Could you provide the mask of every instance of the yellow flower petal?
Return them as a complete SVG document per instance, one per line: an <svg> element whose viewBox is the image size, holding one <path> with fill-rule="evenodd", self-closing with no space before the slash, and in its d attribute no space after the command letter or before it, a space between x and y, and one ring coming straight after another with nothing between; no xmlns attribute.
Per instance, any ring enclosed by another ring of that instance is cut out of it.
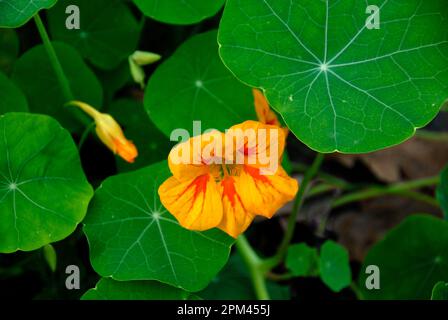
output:
<svg viewBox="0 0 448 320"><path fill-rule="evenodd" d="M187 181L205 174L212 173L209 164L222 157L222 143L224 134L216 130L209 133L194 137L185 142L176 145L171 151L168 158L169 167L174 177L181 181Z"/></svg>
<svg viewBox="0 0 448 320"><path fill-rule="evenodd" d="M221 221L223 216L223 208L221 198L218 187L211 175L205 174L188 181L181 182L174 177L171 177L160 186L158 191L161 201L164 206L179 222L182 227L192 230L201 231L217 227Z"/></svg>
<svg viewBox="0 0 448 320"><path fill-rule="evenodd" d="M294 198L298 190L298 184L297 180L290 178L284 170L280 166L274 175L262 175L259 168L248 166L244 166L236 184L236 190L240 197L246 209L255 214L264 216L270 218L283 206Z"/></svg>
<svg viewBox="0 0 448 320"><path fill-rule="evenodd" d="M285 131L277 126L268 125L255 121L247 121L232 127L226 132L225 143L226 158L229 162L230 158L237 163L242 164L239 158L244 157L245 159L244 164L254 165L252 166L262 167L271 165L273 161L277 162L282 157L285 146Z"/></svg>
<svg viewBox="0 0 448 320"><path fill-rule="evenodd" d="M255 215L247 211L244 207L241 201L240 196L236 192L235 181L233 177L226 177L221 183L221 188L222 198L224 213L223 218L218 228L235 238L236 238L246 230L254 219Z"/></svg>

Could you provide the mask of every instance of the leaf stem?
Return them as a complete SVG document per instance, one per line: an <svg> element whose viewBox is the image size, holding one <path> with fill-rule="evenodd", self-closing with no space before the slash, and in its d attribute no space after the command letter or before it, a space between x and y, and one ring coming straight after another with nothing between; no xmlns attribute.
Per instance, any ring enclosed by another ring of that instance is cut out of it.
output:
<svg viewBox="0 0 448 320"><path fill-rule="evenodd" d="M34 17L37 28L43 42L44 46L46 50L51 64L58 80L65 99L67 102L73 100L74 100L74 96L72 92L70 87L69 82L64 72L61 64L57 56L53 46L51 42L45 27L38 13Z"/></svg>
<svg viewBox="0 0 448 320"><path fill-rule="evenodd" d="M423 194L416 193L410 191L424 187L432 186L438 184L439 180L440 180L439 176L431 177L399 183L383 187L372 187L368 189L347 194L338 199L333 202L332 207L333 208L339 207L350 203L373 198L385 195L392 194L396 194L414 198L418 200L424 201L437 206L436 200L430 200L431 197L428 197Z"/></svg>
<svg viewBox="0 0 448 320"><path fill-rule="evenodd" d="M255 292L257 299L262 300L270 300L266 285L265 276L266 271L260 258L252 248L244 235L240 235L236 241L236 246L246 265L250 273Z"/></svg>
<svg viewBox="0 0 448 320"><path fill-rule="evenodd" d="M287 228L284 237L276 255L272 258L267 260L265 263L271 268L279 264L286 254L289 245L293 237L296 225L297 217L302 206L306 195L309 189L309 185L312 180L317 174L319 170L324 159L324 154L318 152L310 168L306 171L302 182L296 197L293 205L292 214L289 216Z"/></svg>

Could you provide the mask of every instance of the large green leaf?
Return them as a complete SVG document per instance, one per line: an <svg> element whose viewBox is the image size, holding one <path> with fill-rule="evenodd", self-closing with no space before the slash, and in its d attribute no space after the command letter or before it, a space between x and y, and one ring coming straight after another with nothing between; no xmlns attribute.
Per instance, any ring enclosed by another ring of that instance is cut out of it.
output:
<svg viewBox="0 0 448 320"><path fill-rule="evenodd" d="M319 264L320 276L323 282L333 291L338 292L344 288L349 286L352 280L351 270L349 263L349 256L347 250L339 244L329 240L325 242L320 251L320 262Z"/></svg>
<svg viewBox="0 0 448 320"><path fill-rule="evenodd" d="M448 19L445 0L410 0L406 1L378 0L368 2L356 0L333 1L313 0L228 0L219 30L220 55L225 63L239 79L253 86L262 88L271 104L283 117L288 126L298 138L310 147L321 152L340 151L350 153L369 152L397 144L412 136L417 128L426 125L437 113L448 94ZM366 27L375 21L366 14L367 5L377 5L380 9L380 29L370 29Z"/></svg>
<svg viewBox="0 0 448 320"><path fill-rule="evenodd" d="M88 203L93 194L93 190L87 181L82 170L77 149L69 133L65 130L53 119L47 116L18 113L9 113L0 117L0 253L7 253L14 252L18 250L29 251L39 248L49 243L63 239L72 233L85 216L87 209Z"/></svg>
<svg viewBox="0 0 448 320"><path fill-rule="evenodd" d="M104 69L112 69L118 66L123 60L127 59L130 54L135 51L138 43L140 30L138 23L125 3L120 0L60 0L56 6L50 11L48 15L50 30L55 40L67 42L77 48L83 57L88 58L93 64ZM65 21L68 15L64 12L69 5L76 5L79 7L81 16L81 24L79 30L67 30Z"/></svg>
<svg viewBox="0 0 448 320"><path fill-rule="evenodd" d="M43 45L39 45L25 53L16 63L14 68L12 77L28 98L30 110L33 112L47 114L53 116L58 120L66 127L72 130L80 127L73 116L64 105L67 101L65 100L58 80L50 62L46 51ZM102 103L102 89L99 82L93 73L87 66L74 48L63 43L52 43L68 80L75 99L83 101L97 107L101 107Z"/></svg>
<svg viewBox="0 0 448 320"><path fill-rule="evenodd" d="M444 214L445 220L448 220L448 167L445 167L441 173L440 176L440 181L437 187L436 192L437 199L442 209Z"/></svg>
<svg viewBox="0 0 448 320"><path fill-rule="evenodd" d="M170 151L174 144L162 133L161 133L151 121L145 111L141 102L136 100L124 99L113 101L108 111L122 126L126 137L136 145L139 154L134 163L130 164L119 157L116 158L118 170L124 172L135 170L163 160L167 158Z"/></svg>
<svg viewBox="0 0 448 320"><path fill-rule="evenodd" d="M225 0L134 0L134 2L145 15L159 21L172 24L187 25L196 23L201 21L216 14L222 6Z"/></svg>
<svg viewBox="0 0 448 320"><path fill-rule="evenodd" d="M367 265L378 265L380 272L380 290L367 290L365 284L365 280L368 275L361 271L359 285L365 298L370 299L429 299L434 285L439 281L448 281L448 222L428 215L415 215L408 218L397 227L390 231L383 240L376 244L369 252L363 264L362 271L366 270Z"/></svg>
<svg viewBox="0 0 448 320"><path fill-rule="evenodd" d="M98 283L95 288L89 290L82 296L81 300L197 300L197 297L186 291L166 285L156 281L131 281L121 282L106 278L102 278Z"/></svg>
<svg viewBox="0 0 448 320"><path fill-rule="evenodd" d="M13 64L17 57L19 53L19 45L20 47L18 35L14 29L0 29L0 70L8 74L10 73Z"/></svg>
<svg viewBox="0 0 448 320"><path fill-rule="evenodd" d="M36 14L39 10L43 9L47 9L53 6L58 0L2 0L0 3L0 27L16 28L24 24Z"/></svg>
<svg viewBox="0 0 448 320"><path fill-rule="evenodd" d="M26 98L17 86L11 81L0 71L0 114L3 114L7 112L16 111L28 111L28 106Z"/></svg>
<svg viewBox="0 0 448 320"><path fill-rule="evenodd" d="M251 90L236 80L220 61L218 54L218 47L216 41L216 31L206 33L196 36L184 43L175 53L172 57L159 66L149 81L145 94L145 107L151 118L161 131L169 136L174 129L182 128L191 132L194 120L202 120L202 130L212 128L223 130L235 124L246 120L255 118L255 114Z"/></svg>
<svg viewBox="0 0 448 320"><path fill-rule="evenodd" d="M212 230L205 232L195 232L184 229L162 206L157 193L159 185L170 176L166 161L137 171L108 178L96 192L87 216L84 230L88 238L91 250L90 257L94 269L102 276L122 281L135 280L157 280L190 291L197 291L204 288L226 263L233 240L220 230Z"/></svg>

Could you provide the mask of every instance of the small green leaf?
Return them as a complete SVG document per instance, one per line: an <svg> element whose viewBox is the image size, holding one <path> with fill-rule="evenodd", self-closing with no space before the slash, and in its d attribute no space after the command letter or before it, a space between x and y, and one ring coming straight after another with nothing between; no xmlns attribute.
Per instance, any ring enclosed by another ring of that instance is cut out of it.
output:
<svg viewBox="0 0 448 320"><path fill-rule="evenodd" d="M218 56L218 47L216 41L216 30L193 37L187 41L175 52L173 56L160 65L149 81L145 94L145 107L150 117L163 133L169 136L174 129L182 128L192 132L193 121L200 119L203 131L210 128L223 130L231 126L249 119L255 119L255 113L252 93L250 89L238 81L224 66Z"/></svg>
<svg viewBox="0 0 448 320"><path fill-rule="evenodd" d="M159 131L149 118L143 107L142 103L136 100L124 99L114 101L107 111L123 126L126 137L134 143L138 150L139 154L134 163L130 164L117 156L117 167L120 172L126 172L138 169L163 160L167 158L170 151L174 144L164 134Z"/></svg>
<svg viewBox="0 0 448 320"><path fill-rule="evenodd" d="M29 251L37 249L50 243L64 239L74 231L78 223L82 221L86 213L88 204L93 192L83 173L77 149L69 133L65 130L53 119L47 116L21 113L9 113L0 117L0 189L0 253L10 253L18 250Z"/></svg>
<svg viewBox="0 0 448 320"><path fill-rule="evenodd" d="M428 299L436 282L441 281L448 281L448 222L428 215L414 215L409 217L397 227L388 232L384 239L373 246L370 250L363 264L360 275L359 286L365 299ZM367 290L365 284L368 275L364 272L369 265L377 265L380 271L380 290Z"/></svg>
<svg viewBox="0 0 448 320"><path fill-rule="evenodd" d="M19 53L19 39L17 34L15 30L11 29L0 29L0 72L2 71L9 74L12 68L12 66L17 57Z"/></svg>
<svg viewBox="0 0 448 320"><path fill-rule="evenodd" d="M447 97L448 79L448 20L446 14L446 0L409 0L405 1L377 0L369 3L358 0L330 1L298 0L227 0L219 32L220 54L227 67L242 81L252 86L263 88L269 102L282 116L290 129L298 138L312 149L323 152L365 153L398 144L411 137L417 128L423 127L433 119ZM365 13L368 5L377 5L380 10L380 22L379 29L368 28L374 16Z"/></svg>
<svg viewBox="0 0 448 320"><path fill-rule="evenodd" d="M138 43L140 30L138 23L125 3L119 0L60 0L56 6L49 12L48 16L50 29L51 33L56 41L63 41L77 48L81 55L97 66L104 69L114 69L131 54L135 51ZM66 28L66 20L68 16L65 12L68 5L75 5L79 7L81 18L80 30L70 30Z"/></svg>
<svg viewBox="0 0 448 320"><path fill-rule="evenodd" d="M226 263L234 240L219 230L211 230L204 232L194 232L183 228L162 206L157 193L160 184L171 175L166 162L162 162L137 171L108 178L96 192L89 208L84 229L90 244L90 259L95 271L104 277L111 277L118 281L141 280L157 280L188 291L198 291L204 288Z"/></svg>
<svg viewBox="0 0 448 320"><path fill-rule="evenodd" d="M27 97L29 102L29 107L32 112L45 114L53 116L60 121L63 126L71 130L79 129L80 125L74 118L64 105L67 101L65 100L58 80L50 62L46 51L43 45L39 45L28 51L16 61L12 77L13 81L20 87ZM88 103L98 108L102 107L102 96L103 94L101 86L94 74L87 66L74 48L63 43L53 43L55 50L67 77L75 99Z"/></svg>
<svg viewBox="0 0 448 320"><path fill-rule="evenodd" d="M436 196L439 203L442 209L444 214L445 220L448 220L448 167L445 167L443 171L441 172L440 177L440 181L437 187L436 192Z"/></svg>
<svg viewBox="0 0 448 320"><path fill-rule="evenodd" d="M149 0L134 0L134 2L137 6L145 15L161 22L182 25L194 24L214 15L220 10L225 0Z"/></svg>
<svg viewBox="0 0 448 320"><path fill-rule="evenodd" d="M338 292L350 285L352 278L349 260L349 256L347 250L339 244L329 240L325 242L320 251L320 275L322 280L329 288L335 292Z"/></svg>
<svg viewBox="0 0 448 320"><path fill-rule="evenodd" d="M319 262L319 257L316 248L309 247L308 245L303 243L299 244L291 245L288 249L286 261L286 266L291 272L294 276L313 276L318 274Z"/></svg>
<svg viewBox="0 0 448 320"><path fill-rule="evenodd" d="M28 104L26 98L17 86L10 80L0 71L0 114L3 114L7 112L18 111L28 111Z"/></svg>
<svg viewBox="0 0 448 320"><path fill-rule="evenodd" d="M39 10L51 8L58 0L2 0L0 3L0 27L15 28L19 27L24 24L34 16Z"/></svg>
<svg viewBox="0 0 448 320"><path fill-rule="evenodd" d="M52 272L55 272L57 267L57 254L54 248L51 244L49 244L45 246L44 245L43 250L44 256L46 261Z"/></svg>
<svg viewBox="0 0 448 320"><path fill-rule="evenodd" d="M194 295L186 291L166 285L156 281L133 281L121 282L106 278L101 278L95 288L89 290L82 296L81 300L197 300L198 298Z"/></svg>
<svg viewBox="0 0 448 320"><path fill-rule="evenodd" d="M441 281L439 282L437 282L433 288L431 296L431 300L448 300L448 283Z"/></svg>

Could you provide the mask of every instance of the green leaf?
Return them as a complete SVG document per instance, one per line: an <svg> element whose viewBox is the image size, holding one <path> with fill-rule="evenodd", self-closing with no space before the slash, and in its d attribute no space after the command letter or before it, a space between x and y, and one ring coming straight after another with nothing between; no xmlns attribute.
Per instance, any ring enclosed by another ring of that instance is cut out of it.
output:
<svg viewBox="0 0 448 320"><path fill-rule="evenodd" d="M210 128L223 130L231 126L249 119L255 119L255 111L253 105L253 99L251 90L236 80L220 61L218 54L218 47L216 41L216 30L192 38L186 42L175 52L173 56L160 65L149 81L145 94L145 107L150 117L162 132L169 136L174 129L181 128L192 131L193 121L200 119L203 131Z"/></svg>
<svg viewBox="0 0 448 320"><path fill-rule="evenodd" d="M442 209L444 214L445 220L448 220L448 167L445 167L443 171L441 172L440 177L440 181L437 187L436 192L436 196L439 203Z"/></svg>
<svg viewBox="0 0 448 320"><path fill-rule="evenodd" d="M37 113L41 113L53 116L60 121L63 126L71 130L79 129L80 125L69 111L64 105L67 102L64 97L55 73L51 65L46 51L43 45L39 45L25 53L16 63L13 72L12 79L22 90L28 98L30 111ZM67 77L75 99L85 102L98 108L102 106L102 96L103 94L101 86L94 74L87 66L74 48L63 43L53 43L55 50Z"/></svg>
<svg viewBox="0 0 448 320"><path fill-rule="evenodd" d="M17 34L15 30L11 29L0 29L0 70L8 74L10 73L13 64L17 57L19 53L19 39Z"/></svg>
<svg viewBox="0 0 448 320"><path fill-rule="evenodd" d="M43 249L44 257L46 261L52 272L55 272L57 267L57 254L54 248L51 244L49 244L43 247Z"/></svg>
<svg viewBox="0 0 448 320"><path fill-rule="evenodd" d="M58 0L4 0L0 2L0 27L17 28L24 24L34 16L39 10L51 8Z"/></svg>
<svg viewBox="0 0 448 320"><path fill-rule="evenodd" d="M132 80L128 61L124 61L116 68L112 70L104 70L96 68L94 71L97 77L100 81L102 85L104 92L104 105L110 105L118 91L126 86Z"/></svg>
<svg viewBox="0 0 448 320"><path fill-rule="evenodd" d="M138 23L125 3L120 0L60 0L56 6L50 11L48 15L50 31L56 41L63 41L77 48L81 55L97 66L104 69L112 69L116 67L136 50L139 38L140 28ZM68 5L75 5L79 7L81 18L80 30L70 30L66 28L66 20L68 16L65 12Z"/></svg>
<svg viewBox="0 0 448 320"><path fill-rule="evenodd" d="M249 272L240 255L236 253L231 256L227 264L223 269L213 280L207 288L197 294L207 300L256 300L256 296L253 287ZM285 300L290 299L290 295L289 288L267 280L267 288L271 299L278 300Z"/></svg>
<svg viewBox="0 0 448 320"><path fill-rule="evenodd" d="M439 282L437 282L433 288L431 296L431 300L448 300L448 283L441 281Z"/></svg>
<svg viewBox="0 0 448 320"><path fill-rule="evenodd" d="M362 290L363 296L367 299L428 299L431 295L433 286L439 281L448 281L448 222L428 215L414 215L409 217L397 227L390 231L383 240L374 245L368 254L363 264L360 275L359 286ZM376 265L380 270L380 290L366 290L365 281L368 275L364 272L369 265Z"/></svg>
<svg viewBox="0 0 448 320"><path fill-rule="evenodd" d="M90 289L82 296L81 300L197 300L197 297L186 291L166 285L156 281L133 281L121 282L106 278L102 278L98 283L94 289Z"/></svg>
<svg viewBox="0 0 448 320"><path fill-rule="evenodd" d="M0 178L0 252L5 253L14 252L18 250L29 251L37 249L50 243L64 239L74 231L78 223L82 221L86 213L88 204L93 192L83 173L77 149L69 133L65 130L53 119L47 116L18 113L9 113L0 117Z"/></svg>
<svg viewBox="0 0 448 320"><path fill-rule="evenodd" d="M220 26L219 34L220 52L223 61L239 79L252 86L262 88L272 106L281 114L289 128L298 138L312 149L322 152L339 151L349 153L369 152L401 143L414 134L416 128L423 127L434 118L447 96L448 80L448 23L445 0L424 1L420 0L399 1L379 0L368 3L380 7L380 29L370 29L366 27L372 20L366 12L367 2L357 0L331 1L300 0L228 0Z"/></svg>
<svg viewBox="0 0 448 320"><path fill-rule="evenodd" d="M185 25L197 23L216 14L220 9L222 7L225 0L206 0L208 1L200 0L134 0L134 2L141 11L147 16L158 21L172 24Z"/></svg>
<svg viewBox="0 0 448 320"><path fill-rule="evenodd" d="M303 243L292 245L288 248L286 262L286 266L291 272L295 276L313 276L318 274L319 264L319 257L316 248L309 247L309 246Z"/></svg>
<svg viewBox="0 0 448 320"><path fill-rule="evenodd" d="M322 280L329 288L335 292L338 292L350 285L352 278L348 253L346 249L340 245L330 240L325 242L320 251L320 275Z"/></svg>
<svg viewBox="0 0 448 320"><path fill-rule="evenodd" d="M26 98L17 86L7 77L0 71L0 114L3 114L7 112L16 111L28 111L28 104Z"/></svg>
<svg viewBox="0 0 448 320"><path fill-rule="evenodd" d="M219 230L210 230L206 232L196 232L185 229L162 207L157 193L159 185L170 176L166 161L162 162L137 171L108 178L96 192L90 206L84 229L90 244L90 259L95 271L104 277L111 277L116 280L124 281L135 280L157 280L190 291L198 291L204 288L226 263L234 240Z"/></svg>
<svg viewBox="0 0 448 320"><path fill-rule="evenodd" d="M143 107L142 103L135 100L124 99L114 101L107 111L123 126L126 137L134 143L138 150L139 154L134 163L131 164L116 156L118 171L125 172L135 170L166 159L171 149L174 145L164 134L159 131L149 118Z"/></svg>

